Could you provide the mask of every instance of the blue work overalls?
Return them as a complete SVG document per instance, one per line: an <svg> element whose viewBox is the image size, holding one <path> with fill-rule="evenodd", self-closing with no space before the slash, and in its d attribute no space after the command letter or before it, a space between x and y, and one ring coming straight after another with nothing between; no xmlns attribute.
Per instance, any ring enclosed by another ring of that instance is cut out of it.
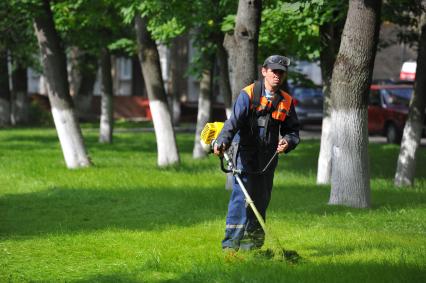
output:
<svg viewBox="0 0 426 283"><path fill-rule="evenodd" d="M253 126L253 111L250 107L251 102L247 92L243 89L234 104L231 116L226 122L217 140L219 144L225 144L238 143L238 148L236 156L236 167L242 171L251 172L262 170L274 154L278 144L279 134L289 142L289 147L286 152L294 149L299 142L299 125L293 104L284 121L270 121L267 130L257 125ZM247 250L261 247L264 242L265 234L252 210L248 205L237 181L234 175L232 192L229 203L226 221L225 237L222 242L222 248L242 249ZM265 221L266 211L270 201L273 184L274 173L278 159L276 158L263 175L254 175L243 173L239 176L259 212ZM261 95L265 95L264 87ZM267 132L268 138L264 137Z"/></svg>

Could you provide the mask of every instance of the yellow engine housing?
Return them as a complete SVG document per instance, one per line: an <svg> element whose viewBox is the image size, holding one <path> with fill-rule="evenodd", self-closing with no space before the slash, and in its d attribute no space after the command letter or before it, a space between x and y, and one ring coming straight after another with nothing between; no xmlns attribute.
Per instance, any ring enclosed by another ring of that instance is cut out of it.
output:
<svg viewBox="0 0 426 283"><path fill-rule="evenodd" d="M211 145L212 141L213 141L217 138L221 131L224 125L224 123L222 122L214 122L212 123L207 123L203 129L200 136L201 140L201 142L207 145Z"/></svg>

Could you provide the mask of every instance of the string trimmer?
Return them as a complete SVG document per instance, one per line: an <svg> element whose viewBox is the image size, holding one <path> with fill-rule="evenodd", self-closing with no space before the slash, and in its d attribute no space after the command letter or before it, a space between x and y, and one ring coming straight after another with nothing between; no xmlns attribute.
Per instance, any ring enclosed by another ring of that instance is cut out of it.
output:
<svg viewBox="0 0 426 283"><path fill-rule="evenodd" d="M246 189L240 177L242 173L254 175L260 175L266 172L272 162L277 156L279 152L275 152L275 153L270 160L266 165L264 169L257 171L250 172L237 169L234 165L231 157L225 152L224 152L223 156L220 156L221 164L221 168L223 172L228 173L232 173L235 177L245 197L245 202L249 205L256 217L264 232L269 235L274 239L280 250L283 259L293 263L298 261L300 258L299 254L295 251L289 250L284 249L280 242L278 238L273 235L267 227L265 222L263 218L257 209L252 199ZM207 123L203 130L201 134L201 142L203 143L203 147L207 149L211 152L216 142L218 136L223 127L223 123L219 122L212 123ZM228 169L225 168L223 160L225 158L227 165Z"/></svg>

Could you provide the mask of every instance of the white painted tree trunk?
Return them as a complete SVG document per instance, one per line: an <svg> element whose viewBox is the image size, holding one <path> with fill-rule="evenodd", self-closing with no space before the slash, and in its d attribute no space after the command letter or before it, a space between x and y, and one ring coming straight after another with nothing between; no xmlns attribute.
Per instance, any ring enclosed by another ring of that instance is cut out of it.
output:
<svg viewBox="0 0 426 283"><path fill-rule="evenodd" d="M343 205L360 208L369 207L370 203L370 181L368 161L368 140L367 117L367 109L361 110L352 110L348 111L342 110L332 110L333 137L332 160L331 164L332 168L332 173L331 184L332 186L329 203Z"/></svg>
<svg viewBox="0 0 426 283"><path fill-rule="evenodd" d="M420 25L421 34L419 42L419 48L417 61L417 65L415 86L415 90L410 102L410 108L408 118L404 129L394 182L398 186L409 186L413 185L414 181L416 165L416 153L420 143L423 124L425 119L426 95L426 15L423 11L421 18ZM423 8L426 1L422 1Z"/></svg>
<svg viewBox="0 0 426 283"><path fill-rule="evenodd" d="M101 108L100 123L99 142L102 143L112 143L113 131L113 112L112 114L113 105L112 107L113 100L112 96L107 94L108 93L103 92L101 98Z"/></svg>
<svg viewBox="0 0 426 283"><path fill-rule="evenodd" d="M193 158L202 158L207 156L207 152L205 152L201 144L200 136L202 131L204 127L211 119L211 92L212 74L210 70L204 70L200 84L200 92L198 101L198 105L197 122L195 135L194 142L193 154Z"/></svg>
<svg viewBox="0 0 426 283"><path fill-rule="evenodd" d="M101 71L102 75L101 86L101 111L100 122L99 143L112 143L113 135L113 87L111 69L111 57L109 52L107 48L103 48L101 56Z"/></svg>
<svg viewBox="0 0 426 283"><path fill-rule="evenodd" d="M331 84L333 67L334 65L336 56L339 48L341 36L341 30L343 27L343 20L331 23L325 23L320 26L320 33L321 41L324 45L320 52L321 71L323 83L323 91L324 95L323 108L323 114L320 151L318 159L317 176L317 184L321 185L330 184L331 174L332 134L331 109Z"/></svg>
<svg viewBox="0 0 426 283"><path fill-rule="evenodd" d="M158 164L160 167L169 165L174 164L179 162L179 156L177 153L176 146L169 141L175 141L174 131L172 126L170 114L168 107L168 104L163 102L159 100L150 101L149 103L153 119L154 128L157 142Z"/></svg>
<svg viewBox="0 0 426 283"><path fill-rule="evenodd" d="M320 150L318 161L317 175L317 179L316 183L320 185L329 184L331 176L331 170L332 136L331 126L332 124L332 117L324 117L322 123L321 141Z"/></svg>
<svg viewBox="0 0 426 283"><path fill-rule="evenodd" d="M369 0L350 0L347 18L343 32L340 48L334 66L331 87L332 108L331 112L333 132L331 191L329 204L342 205L359 208L365 208L370 206L370 184L368 150L367 104L369 91L378 39L380 24L380 15L381 1Z"/></svg>
<svg viewBox="0 0 426 283"><path fill-rule="evenodd" d="M414 181L415 172L416 164L416 153L421 139L421 135L423 124L418 121L412 121L408 120L404 128L400 151L398 158L397 166L394 183L398 186L409 186L413 185Z"/></svg>
<svg viewBox="0 0 426 283"><path fill-rule="evenodd" d="M44 73L46 77L46 84L53 118L67 167L71 169L76 168L89 166L91 162L86 152L80 127L76 118L74 111L71 97L69 93L69 88L67 76L66 59L61 40L55 29L52 12L49 1L43 1L40 6L40 11L37 11L34 21L35 32L39 45L43 68Z"/></svg>
<svg viewBox="0 0 426 283"><path fill-rule="evenodd" d="M62 150L64 158L68 168L72 169L89 166L90 162L83 144L82 135L79 127L76 123L76 118L73 109L59 109L54 106L53 105L51 110L54 122Z"/></svg>
<svg viewBox="0 0 426 283"><path fill-rule="evenodd" d="M155 42L152 38L150 33L147 29L147 19L137 15L135 18L135 25L138 47L138 55L146 87L155 130L157 144L158 158L158 165L161 167L179 163L179 157L175 135L172 123L172 118L169 109L166 95L162 78L158 50Z"/></svg>

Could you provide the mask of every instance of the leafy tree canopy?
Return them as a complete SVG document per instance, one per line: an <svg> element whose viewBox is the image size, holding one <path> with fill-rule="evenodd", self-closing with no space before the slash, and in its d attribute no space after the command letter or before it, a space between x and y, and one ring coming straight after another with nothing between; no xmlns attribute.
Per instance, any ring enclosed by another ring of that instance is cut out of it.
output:
<svg viewBox="0 0 426 283"><path fill-rule="evenodd" d="M35 66L38 64L33 55L37 52L37 43L34 35L34 31L32 25L32 21L31 14L26 11L26 6L18 1L7 0L5 1L0 1L0 52L10 52L13 58L13 63L19 63L24 65Z"/></svg>

